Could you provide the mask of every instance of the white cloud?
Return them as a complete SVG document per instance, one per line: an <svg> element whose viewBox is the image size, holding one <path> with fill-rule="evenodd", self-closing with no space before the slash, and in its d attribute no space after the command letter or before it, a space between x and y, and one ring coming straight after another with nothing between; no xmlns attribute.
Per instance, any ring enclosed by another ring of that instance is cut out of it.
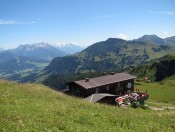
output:
<svg viewBox="0 0 175 132"><path fill-rule="evenodd" d="M12 24L10 25L15 24L33 24L37 22L35 21L22 21L8 20L4 20L0 19L0 25L8 25Z"/></svg>
<svg viewBox="0 0 175 132"><path fill-rule="evenodd" d="M9 20L11 21L4 20L0 20L0 24L2 25L9 24L14 24L16 22L14 21L13 21Z"/></svg>
<svg viewBox="0 0 175 132"><path fill-rule="evenodd" d="M162 15L175 15L175 12L173 11L147 11L150 13Z"/></svg>
<svg viewBox="0 0 175 132"><path fill-rule="evenodd" d="M116 38L124 39L124 40L128 39L128 35L122 33L117 35L116 34Z"/></svg>

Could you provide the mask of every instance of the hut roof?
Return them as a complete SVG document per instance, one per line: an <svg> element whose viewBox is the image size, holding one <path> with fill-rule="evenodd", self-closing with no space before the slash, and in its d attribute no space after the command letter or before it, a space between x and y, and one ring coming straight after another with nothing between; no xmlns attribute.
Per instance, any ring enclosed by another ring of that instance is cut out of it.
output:
<svg viewBox="0 0 175 132"><path fill-rule="evenodd" d="M86 89L88 89L101 86L110 84L119 82L132 79L135 79L136 77L127 73L116 73L118 74L114 74L98 77L94 78L90 78L89 80L89 78L84 80L75 81L73 82L81 86Z"/></svg>

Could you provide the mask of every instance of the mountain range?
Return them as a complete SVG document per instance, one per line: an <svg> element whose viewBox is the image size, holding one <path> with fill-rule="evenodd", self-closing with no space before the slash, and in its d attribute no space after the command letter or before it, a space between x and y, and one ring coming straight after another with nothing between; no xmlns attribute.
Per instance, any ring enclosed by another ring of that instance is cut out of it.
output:
<svg viewBox="0 0 175 132"><path fill-rule="evenodd" d="M38 73L27 78L26 80L30 79L31 77L36 79L34 80L36 81L40 81L47 85L51 86L52 87L56 87L59 89L63 88L65 83L76 78L76 75L82 76L80 75L84 74L99 73L112 71L119 72L123 71L126 69L131 69L139 65L148 64L151 62L157 61L157 59L162 57L165 55L170 54L174 54L175 52L175 47L171 42L171 45L163 44L156 44L149 41L150 42L135 40L131 41L127 41L122 39L112 38L107 39L107 40L95 43L85 49L81 52L77 54L62 57L58 57L54 58L51 62L45 69ZM75 75L75 76L71 76L71 75ZM152 40L152 38L149 39Z"/></svg>
<svg viewBox="0 0 175 132"><path fill-rule="evenodd" d="M111 71L122 71L126 69L126 68L130 68L134 67L138 65L146 64L168 54L175 54L175 37L171 37L164 39L162 39L155 35L144 35L144 36L135 40L131 40L127 41L122 39L110 38L104 41L98 42L93 44L82 51L76 54L69 55L64 52L66 56L59 56L57 52L57 57L54 56L56 52L52 51L52 53L48 52L55 47L57 51L59 47L64 47L59 45L54 46L46 43L42 43L30 45L22 45L17 48L12 50L7 50L11 52L9 53L15 54L20 57L17 57L16 62L18 61L21 56L26 57L32 61L34 61L35 66L37 66L35 62L42 61L38 59L46 58L47 62L53 58L54 58L47 67L46 67L41 71L33 70L38 72L28 76L21 75L19 72L20 79L21 81L25 80L26 81L40 81L49 83L53 84L52 80L55 76L60 78L60 76L64 76L81 73L82 74L102 72ZM43 61L41 65L37 63L37 65L47 66ZM73 45L65 45L65 47L70 47ZM166 44L160 40L166 40ZM44 52L44 54L41 54L41 48ZM2 63L1 66L4 67ZM64 80L63 78L60 79ZM9 64L11 63L6 63ZM59 82L54 82L57 83ZM41 70L41 66L40 69Z"/></svg>
<svg viewBox="0 0 175 132"><path fill-rule="evenodd" d="M0 78L14 80L20 80L20 78L39 71L49 64L50 61L54 58L59 56L63 56L80 51L82 48L78 46L72 44L56 45L46 43L42 42L43 43L38 43L30 44L20 45L16 48L15 49L3 50L0 53ZM66 50L67 47L67 52Z"/></svg>
<svg viewBox="0 0 175 132"><path fill-rule="evenodd" d="M120 39L114 38L110 38L105 41L102 41L94 44L90 46L78 54L69 56L62 57L58 57L52 60L50 64L45 70L62 74L93 71L101 71L114 69L121 70L127 67L145 63L153 59L161 57L167 54L168 53L175 53L175 48L174 46L164 45L156 45L152 43L148 42L135 41L128 41Z"/></svg>
<svg viewBox="0 0 175 132"><path fill-rule="evenodd" d="M29 44L19 45L17 48L13 49L6 50L2 50L2 52L9 52L18 55L27 57L31 59L39 59L51 61L54 58L59 56L60 57L67 55L76 53L81 51L83 48L74 44L51 44L42 42L40 43Z"/></svg>

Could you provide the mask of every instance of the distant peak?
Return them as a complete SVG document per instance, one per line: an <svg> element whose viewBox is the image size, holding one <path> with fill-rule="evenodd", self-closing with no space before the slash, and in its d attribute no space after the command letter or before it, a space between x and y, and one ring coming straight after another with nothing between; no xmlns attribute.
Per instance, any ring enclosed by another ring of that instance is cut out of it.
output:
<svg viewBox="0 0 175 132"><path fill-rule="evenodd" d="M138 38L138 40L141 39L163 39L158 36L154 34L151 35L143 35L142 37Z"/></svg>
<svg viewBox="0 0 175 132"><path fill-rule="evenodd" d="M146 34L141 37L154 37L161 38L159 37L158 36L154 34L148 35L147 36Z"/></svg>
<svg viewBox="0 0 175 132"><path fill-rule="evenodd" d="M118 41L116 42L121 41L127 41L119 38L109 38L105 41L116 41L114 42Z"/></svg>
<svg viewBox="0 0 175 132"><path fill-rule="evenodd" d="M33 46L37 45L38 46L42 46L40 47L51 45L45 42L41 42L39 43L30 44Z"/></svg>
<svg viewBox="0 0 175 132"><path fill-rule="evenodd" d="M146 35L142 35L145 36L158 36L154 34L144 34Z"/></svg>
<svg viewBox="0 0 175 132"><path fill-rule="evenodd" d="M164 45L165 43L163 39L154 34L150 35L145 35L135 40L137 41L148 42L153 43L159 45Z"/></svg>

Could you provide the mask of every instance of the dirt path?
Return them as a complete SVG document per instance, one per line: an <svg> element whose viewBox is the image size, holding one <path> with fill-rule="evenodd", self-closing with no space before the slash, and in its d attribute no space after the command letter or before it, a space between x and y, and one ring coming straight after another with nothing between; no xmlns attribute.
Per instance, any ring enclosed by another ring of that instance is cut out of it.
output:
<svg viewBox="0 0 175 132"><path fill-rule="evenodd" d="M157 107L147 106L152 110L159 110L157 111L162 110L175 110L175 107L167 106Z"/></svg>
<svg viewBox="0 0 175 132"><path fill-rule="evenodd" d="M148 102L152 104L159 105L157 106L147 106L152 110L175 110L175 106L174 105L172 106L168 105L166 106L163 104L155 102Z"/></svg>

